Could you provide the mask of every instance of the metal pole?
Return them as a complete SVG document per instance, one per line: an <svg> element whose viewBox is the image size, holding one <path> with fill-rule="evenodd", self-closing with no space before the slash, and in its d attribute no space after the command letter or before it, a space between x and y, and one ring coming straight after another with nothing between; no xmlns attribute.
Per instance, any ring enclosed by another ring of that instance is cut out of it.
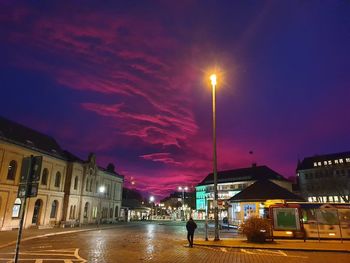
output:
<svg viewBox="0 0 350 263"><path fill-rule="evenodd" d="M23 205L21 215L19 226L18 234L17 239L15 252L15 256L14 263L17 263L18 261L19 254L20 244L22 233L23 226L24 220L24 215L26 207L26 202L27 198L25 196L23 203ZM27 185L27 190L28 188L28 183Z"/></svg>
<svg viewBox="0 0 350 263"><path fill-rule="evenodd" d="M220 240L219 237L219 232L218 211L218 199L217 178L217 162L216 141L216 87L214 83L212 86L212 91L213 121L213 165L214 185L214 209L215 229L215 234L214 241L216 241Z"/></svg>
<svg viewBox="0 0 350 263"><path fill-rule="evenodd" d="M337 208L336 211L337 209L337 215L339 226L341 241L341 243L343 243L343 239L341 225L341 221L339 216L339 212Z"/></svg>
<svg viewBox="0 0 350 263"><path fill-rule="evenodd" d="M184 222L185 219L184 204L184 187L182 190L182 218Z"/></svg>

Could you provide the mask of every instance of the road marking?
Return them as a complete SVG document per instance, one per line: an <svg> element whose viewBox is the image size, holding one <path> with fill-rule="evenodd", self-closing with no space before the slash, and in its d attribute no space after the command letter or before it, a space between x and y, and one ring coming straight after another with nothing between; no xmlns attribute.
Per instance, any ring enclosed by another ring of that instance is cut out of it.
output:
<svg viewBox="0 0 350 263"><path fill-rule="evenodd" d="M274 250L262 249L258 249L258 251L265 253L277 254L278 255L286 256L288 255L284 252L280 250Z"/></svg>
<svg viewBox="0 0 350 263"><path fill-rule="evenodd" d="M23 256L18 260L22 262L25 261L33 261L36 263L42 263L48 261L60 261L66 263L71 263L75 262L86 263L87 261L86 259L82 258L79 254L79 250L77 247L76 249L72 249L68 250L67 249L53 250L42 250L36 251L20 252L20 256ZM13 259L8 257L12 257L13 254L14 256L14 252L10 252L6 253L0 253L1 254L5 256L6 257L0 257L0 261L5 261L8 263L13 263ZM33 257L29 258L24 256L35 256Z"/></svg>

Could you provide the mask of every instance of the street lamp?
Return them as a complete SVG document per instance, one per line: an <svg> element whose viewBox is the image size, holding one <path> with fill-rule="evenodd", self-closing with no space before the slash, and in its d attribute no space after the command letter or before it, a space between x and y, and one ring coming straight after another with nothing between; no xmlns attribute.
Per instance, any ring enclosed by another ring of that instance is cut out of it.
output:
<svg viewBox="0 0 350 263"><path fill-rule="evenodd" d="M152 205L151 208L151 218L152 220L153 212L153 207L155 199L154 196L150 196L149 200Z"/></svg>
<svg viewBox="0 0 350 263"><path fill-rule="evenodd" d="M216 241L220 240L219 237L219 232L218 211L218 199L217 178L217 161L216 140L216 94L217 78L216 74L212 74L210 77L211 84L212 88L212 100L213 122L213 165L214 187L214 210L215 230L215 234L214 241Z"/></svg>
<svg viewBox="0 0 350 263"><path fill-rule="evenodd" d="M102 218L102 196L105 192L105 187L106 186L102 185L98 188L99 198L99 203L100 209L98 210L100 210L98 222L98 226L100 225Z"/></svg>
<svg viewBox="0 0 350 263"><path fill-rule="evenodd" d="M184 192L188 190L188 188L186 185L185 187L179 186L178 188L181 192L182 190L182 220L186 219L185 218L184 205L185 198L184 195Z"/></svg>

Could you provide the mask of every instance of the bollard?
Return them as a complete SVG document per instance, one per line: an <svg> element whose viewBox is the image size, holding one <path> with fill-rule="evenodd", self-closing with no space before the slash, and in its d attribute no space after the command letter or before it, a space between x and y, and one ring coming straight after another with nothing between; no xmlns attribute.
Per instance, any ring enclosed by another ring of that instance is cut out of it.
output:
<svg viewBox="0 0 350 263"><path fill-rule="evenodd" d="M205 241L208 241L208 222L206 218L205 223Z"/></svg>

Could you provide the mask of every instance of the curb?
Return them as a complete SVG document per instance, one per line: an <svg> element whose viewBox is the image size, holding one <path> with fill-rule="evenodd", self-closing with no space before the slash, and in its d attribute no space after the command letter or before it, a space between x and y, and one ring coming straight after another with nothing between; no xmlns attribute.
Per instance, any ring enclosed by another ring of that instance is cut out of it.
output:
<svg viewBox="0 0 350 263"><path fill-rule="evenodd" d="M194 243L194 245L199 246L212 247L231 248L250 249L257 249L276 250L296 251L311 252L323 252L342 253L350 253L350 249L325 249L305 248L296 248L276 247L271 247L255 246L235 245L226 245L202 244L198 244Z"/></svg>
<svg viewBox="0 0 350 263"><path fill-rule="evenodd" d="M44 237L47 237L61 235L69 234L81 232L95 231L100 230L104 230L109 229L116 228L119 226L109 226L111 227L97 228L82 229L72 230L68 231L56 232L45 234L34 236L23 238L21 239L21 243L27 241L37 239ZM10 246L15 245L17 241L12 241L5 244L0 245L0 249Z"/></svg>

